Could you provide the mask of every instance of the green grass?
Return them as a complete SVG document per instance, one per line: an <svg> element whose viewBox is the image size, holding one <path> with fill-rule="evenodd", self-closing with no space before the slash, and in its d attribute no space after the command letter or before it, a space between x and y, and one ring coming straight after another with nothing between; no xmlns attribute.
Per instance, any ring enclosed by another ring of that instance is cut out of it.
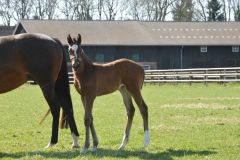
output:
<svg viewBox="0 0 240 160"><path fill-rule="evenodd" d="M206 87L204 84L182 85L148 85L143 87L143 96L149 107L149 122L151 143L147 150L143 150L143 129L142 120L139 111L136 106L136 113L134 119L129 143L123 151L116 150L121 142L125 127L126 119L126 115L121 96L118 92L106 96L98 97L94 104L94 121L100 143L97 153L88 152L85 156L80 155L80 149L70 150L72 141L69 130L60 130L59 137L59 143L51 149L43 149L50 139L51 129L51 117L50 115L42 125L38 124L48 107L38 86L33 86L25 85L11 92L0 95L0 159L127 159L142 159L146 160L155 159L209 159L222 160L230 159L235 160L240 158L240 84L233 83L225 85L211 84ZM72 97L74 106L75 116L80 134L79 142L81 146L84 144L84 137L83 108L78 95L74 88L71 88Z"/></svg>

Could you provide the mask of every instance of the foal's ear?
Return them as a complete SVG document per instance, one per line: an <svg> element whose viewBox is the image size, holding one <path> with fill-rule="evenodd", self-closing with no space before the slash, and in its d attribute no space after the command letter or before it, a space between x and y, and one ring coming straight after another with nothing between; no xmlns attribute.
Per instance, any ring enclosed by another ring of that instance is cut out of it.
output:
<svg viewBox="0 0 240 160"><path fill-rule="evenodd" d="M71 34L68 34L67 39L69 45L72 45L73 43L73 41L70 35Z"/></svg>
<svg viewBox="0 0 240 160"><path fill-rule="evenodd" d="M78 34L77 41L78 45L81 45L82 39L81 40L81 36L82 35Z"/></svg>

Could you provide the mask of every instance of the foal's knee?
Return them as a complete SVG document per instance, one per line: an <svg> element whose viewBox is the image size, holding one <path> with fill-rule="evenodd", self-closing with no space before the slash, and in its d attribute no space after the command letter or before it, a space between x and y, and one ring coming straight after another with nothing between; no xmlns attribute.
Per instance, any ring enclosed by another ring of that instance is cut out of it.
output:
<svg viewBox="0 0 240 160"><path fill-rule="evenodd" d="M132 105L128 111L128 113L127 113L129 117L133 117L135 113L135 109Z"/></svg>
<svg viewBox="0 0 240 160"><path fill-rule="evenodd" d="M94 118L86 117L85 116L84 121L85 126L90 126L91 123L93 119Z"/></svg>

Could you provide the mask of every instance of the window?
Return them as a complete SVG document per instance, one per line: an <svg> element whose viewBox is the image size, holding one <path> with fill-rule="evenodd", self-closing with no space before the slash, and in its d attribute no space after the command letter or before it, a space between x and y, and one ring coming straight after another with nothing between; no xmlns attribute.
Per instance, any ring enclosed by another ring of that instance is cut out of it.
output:
<svg viewBox="0 0 240 160"><path fill-rule="evenodd" d="M235 53L239 52L239 46L232 46L232 52Z"/></svg>
<svg viewBox="0 0 240 160"><path fill-rule="evenodd" d="M207 51L207 46L201 46L200 49L201 53L206 53Z"/></svg>
<svg viewBox="0 0 240 160"><path fill-rule="evenodd" d="M132 55L132 60L137 62L141 59L140 58L139 54L136 54L136 53Z"/></svg>
<svg viewBox="0 0 240 160"><path fill-rule="evenodd" d="M141 66L144 68L142 69L146 70L150 70L150 65L146 64L145 64Z"/></svg>
<svg viewBox="0 0 240 160"><path fill-rule="evenodd" d="M104 54L96 54L95 60L97 61L95 62L104 63Z"/></svg>

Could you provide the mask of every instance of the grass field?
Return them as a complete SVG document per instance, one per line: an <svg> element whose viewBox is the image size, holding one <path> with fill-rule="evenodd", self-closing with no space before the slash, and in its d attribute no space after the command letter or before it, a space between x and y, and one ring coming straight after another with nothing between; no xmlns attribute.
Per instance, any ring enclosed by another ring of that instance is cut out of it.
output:
<svg viewBox="0 0 240 160"><path fill-rule="evenodd" d="M240 84L226 84L228 85L211 84L207 87L202 84L184 85L148 85L143 87L143 95L145 100L149 107L149 119L151 144L147 150L143 150L143 129L141 117L137 106L129 143L123 151L116 150L121 142L125 127L126 119L126 114L120 94L116 92L110 95L100 97L96 99L94 106L94 121L100 143L97 153L88 152L85 156L80 155L80 149L70 150L72 140L69 130L60 130L59 137L59 143L51 149L43 149L50 139L51 129L51 117L50 115L42 125L38 124L48 107L44 99L38 86L33 86L25 85L11 92L0 95L0 159L127 159L142 159L146 160L157 159L212 159L235 160L240 159ZM80 99L74 88L71 88L72 97L74 105L75 116L80 134L79 142L82 148L84 141L83 108L81 104Z"/></svg>

